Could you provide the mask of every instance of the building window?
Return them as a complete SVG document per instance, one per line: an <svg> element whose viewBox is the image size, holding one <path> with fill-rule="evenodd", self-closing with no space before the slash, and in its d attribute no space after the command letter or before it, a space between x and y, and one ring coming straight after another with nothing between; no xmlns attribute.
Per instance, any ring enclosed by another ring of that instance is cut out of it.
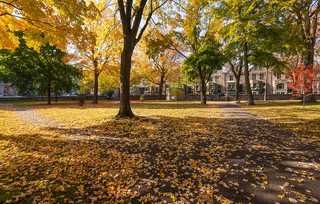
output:
<svg viewBox="0 0 320 204"><path fill-rule="evenodd" d="M188 93L191 94L192 92L192 88L190 87L188 87Z"/></svg>
<svg viewBox="0 0 320 204"><path fill-rule="evenodd" d="M233 84L229 84L228 86L228 90L231 91L235 91L235 85Z"/></svg>
<svg viewBox="0 0 320 204"><path fill-rule="evenodd" d="M234 80L234 76L232 74L230 77L229 75L229 80L232 81Z"/></svg>
<svg viewBox="0 0 320 204"><path fill-rule="evenodd" d="M252 80L256 80L256 74L252 74Z"/></svg>
<svg viewBox="0 0 320 204"><path fill-rule="evenodd" d="M260 73L260 80L263 80L264 78L264 73Z"/></svg>
<svg viewBox="0 0 320 204"><path fill-rule="evenodd" d="M277 87L278 90L283 90L284 88L284 84L278 84Z"/></svg>
<svg viewBox="0 0 320 204"><path fill-rule="evenodd" d="M215 82L219 82L219 76L215 76Z"/></svg>

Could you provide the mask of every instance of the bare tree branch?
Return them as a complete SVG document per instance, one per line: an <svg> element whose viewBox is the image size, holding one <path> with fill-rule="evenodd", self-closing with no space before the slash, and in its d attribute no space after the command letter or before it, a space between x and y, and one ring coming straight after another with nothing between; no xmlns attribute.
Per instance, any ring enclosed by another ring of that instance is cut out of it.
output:
<svg viewBox="0 0 320 204"><path fill-rule="evenodd" d="M140 32L137 38L136 42L139 42L142 37L143 33L147 27L150 20L154 12L155 12L159 9L166 3L170 0L166 0L163 2L151 11L148 16L144 25L140 31Z"/></svg>

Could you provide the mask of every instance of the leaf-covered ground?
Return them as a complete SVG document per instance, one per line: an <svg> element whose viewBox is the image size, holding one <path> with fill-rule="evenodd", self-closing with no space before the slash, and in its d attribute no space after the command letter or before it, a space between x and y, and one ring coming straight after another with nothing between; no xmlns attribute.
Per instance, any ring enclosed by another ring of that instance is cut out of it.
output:
<svg viewBox="0 0 320 204"><path fill-rule="evenodd" d="M223 118L223 113L215 102L206 106L193 103L137 102L132 104L134 112L138 117L131 119L112 119L118 109L118 104L101 101L99 105L86 103L81 109L75 104L66 103L49 106L29 104L19 108L0 106L0 146L0 202L43 203L153 203L170 203L174 202L185 203L215 203L232 202L275 203L302 202L311 203L320 201L319 147L310 140L297 137L265 120Z"/></svg>
<svg viewBox="0 0 320 204"><path fill-rule="evenodd" d="M311 138L315 141L320 141L320 103L307 103L304 110L301 101L280 101L264 102L256 101L256 105L252 106L247 106L242 103L242 107L259 116L280 125L285 128L302 136Z"/></svg>

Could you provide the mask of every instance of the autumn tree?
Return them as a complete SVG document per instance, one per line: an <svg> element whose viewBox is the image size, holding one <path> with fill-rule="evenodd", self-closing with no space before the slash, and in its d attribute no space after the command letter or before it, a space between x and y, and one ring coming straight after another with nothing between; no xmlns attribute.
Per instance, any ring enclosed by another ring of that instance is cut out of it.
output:
<svg viewBox="0 0 320 204"><path fill-rule="evenodd" d="M48 41L53 45L55 45L62 49L65 49L67 44L66 37L67 35L81 31L82 20L82 16L86 15L90 15L91 8L91 4L87 4L85 0L63 0L59 1L43 0L29 0L27 1L5 0L0 2L0 16L1 20L0 31L0 48L4 48L14 50L19 45L19 38L14 35L13 31L24 31L24 36L27 46L38 48L42 45L45 45Z"/></svg>
<svg viewBox="0 0 320 204"><path fill-rule="evenodd" d="M93 103L98 103L99 76L102 72L106 72L107 70L118 69L120 51L121 47L121 43L120 22L114 18L114 13L112 9L113 8L109 8L110 1L100 1L95 3L95 17L85 18L84 23L85 26L80 34L81 35L74 35L73 39L73 43L76 47L79 55L78 58L78 64L81 64L85 72L88 72L93 75L93 90L94 95L93 99ZM85 77L89 76L86 73Z"/></svg>
<svg viewBox="0 0 320 204"><path fill-rule="evenodd" d="M205 95L206 91L206 84L207 78L210 78L214 69L218 69L222 66L219 52L219 44L215 35L215 31L211 27L210 20L207 19L205 13L206 13L207 3L206 1L195 1L191 0L181 4L183 15L177 14L173 27L176 29L169 34L173 37L171 39L177 40L181 43L177 43L172 40L169 48L179 53L184 59L184 64L181 71L183 72L188 81L194 81L197 77L201 85L200 86L201 103L206 104L206 99Z"/></svg>
<svg viewBox="0 0 320 204"><path fill-rule="evenodd" d="M228 0L222 0L224 1L214 2L213 11L214 17L225 23L225 26L221 29L220 33L224 40L233 43L240 44L243 55L243 62L245 78L245 83L247 91L248 99L248 105L252 105L254 104L252 92L250 83L249 78L249 59L251 43L255 37L257 30L256 24L259 23L263 15L264 10L263 6L263 2L257 1L247 1L249 0L242 1L238 0L234 1Z"/></svg>
<svg viewBox="0 0 320 204"><path fill-rule="evenodd" d="M169 81L173 82L173 78L177 78L179 74L179 67L180 63L179 62L180 56L175 50L171 49L173 45L173 42L166 39L172 39L169 37L167 38L159 29L155 29L148 33L144 39L145 45L143 46L146 54L148 58L152 64L149 63L149 66L144 66L145 78L152 83L159 86L159 99L161 99L163 92L163 88L165 84ZM148 63L145 64L148 65Z"/></svg>
<svg viewBox="0 0 320 204"><path fill-rule="evenodd" d="M119 76L120 73L118 72L121 71L117 69L116 72L109 72L111 71L102 72L100 77L99 84L99 90L104 93L109 93L116 89L119 89L120 85Z"/></svg>
<svg viewBox="0 0 320 204"><path fill-rule="evenodd" d="M134 3L134 1L130 0L125 1L121 0L117 0L118 10L119 10L122 27L123 39L123 48L121 54L120 77L120 109L116 117L133 117L134 115L132 112L130 104L130 73L131 69L132 55L137 44L142 38L143 34L152 18L153 14L170 0L162 0L157 1L153 0L142 0L138 2Z"/></svg>
<svg viewBox="0 0 320 204"><path fill-rule="evenodd" d="M302 96L303 100L303 106L305 109L305 105L306 97L307 95L312 93L312 88L313 90L314 84L320 79L316 79L316 74L312 68L311 64L306 69L303 64L302 66L301 64L296 68L292 70L291 71L291 75L289 78L291 81L291 83L288 83L288 87L292 89L293 91L293 95L298 96Z"/></svg>
<svg viewBox="0 0 320 204"><path fill-rule="evenodd" d="M241 47L242 46L236 43L225 43L224 49L223 51L227 66L231 71L235 77L236 81L236 101L240 101L239 93L240 87L240 82L241 76L243 73L243 65L244 67L243 60L243 52L240 51L239 47Z"/></svg>
<svg viewBox="0 0 320 204"><path fill-rule="evenodd" d="M301 0L285 1L283 0L276 3L284 14L283 23L285 29L292 33L300 39L292 42L289 45L295 48L299 49L301 54L303 63L305 68L314 66L315 51L315 47L317 43L318 33L318 18L320 10L320 2L317 0ZM312 88L309 93L307 99L306 97L307 102L316 102L316 99L312 93Z"/></svg>
<svg viewBox="0 0 320 204"><path fill-rule="evenodd" d="M260 1L256 0L252 1L244 0L246 1L238 0L233 1L227 0L221 1L214 1L211 13L215 19L219 20L225 24L219 32L225 42L238 45L237 50L243 53L243 62L245 78L245 83L248 96L248 105L254 104L252 92L249 77L249 66L255 64L252 62L257 62L256 57L260 55L260 59L264 57L264 53L261 57L262 50L268 56L273 56L278 53L281 48L277 48L278 45L283 46L284 43L280 41L284 39L284 32L279 33L282 29L279 25L279 21L281 18L277 15L281 13L280 10L274 8L274 1ZM276 29L273 28L277 25Z"/></svg>

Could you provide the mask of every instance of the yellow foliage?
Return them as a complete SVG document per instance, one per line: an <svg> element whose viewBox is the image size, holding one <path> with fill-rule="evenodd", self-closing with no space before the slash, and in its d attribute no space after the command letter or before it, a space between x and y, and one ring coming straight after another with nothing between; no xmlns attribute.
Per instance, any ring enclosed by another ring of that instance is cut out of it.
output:
<svg viewBox="0 0 320 204"><path fill-rule="evenodd" d="M60 1L44 0L36 0L10 1L6 0L0 2L0 13L1 17L0 28L0 48L4 48L14 50L18 45L18 39L14 36L13 31L23 31L25 34L24 38L26 39L27 45L36 49L40 46L48 42L52 45L55 45L63 50L66 48L67 43L66 36L72 34L79 32L81 29L81 25L80 16L84 15L89 11L86 3L82 0L64 0Z"/></svg>

